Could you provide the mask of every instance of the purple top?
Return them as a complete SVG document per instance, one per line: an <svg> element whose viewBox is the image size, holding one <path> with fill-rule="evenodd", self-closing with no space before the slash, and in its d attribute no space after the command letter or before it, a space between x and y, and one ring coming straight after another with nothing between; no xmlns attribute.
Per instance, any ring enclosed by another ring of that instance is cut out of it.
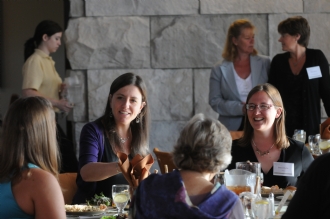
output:
<svg viewBox="0 0 330 219"><path fill-rule="evenodd" d="M243 210L238 196L224 186L217 183L214 188L199 204L195 205L192 204L185 188L179 171L176 170L170 173L161 175L156 174L152 174L147 178L141 182L139 186L136 190L130 206L130 216L135 219L144 218L156 218L160 219L164 218L195 218L214 219L237 218L244 218Z"/></svg>
<svg viewBox="0 0 330 219"><path fill-rule="evenodd" d="M104 136L104 130L103 125L100 118L95 121L88 123L84 126L81 132L80 140L79 163L79 168L77 177L76 181L78 188L77 192L73 199L73 204L77 204L86 203L86 200L94 196L94 194L98 194L98 195L102 192L106 197L111 197L111 188L113 184L128 184L124 177L121 173L113 176L101 181L95 182L85 182L82 178L80 174L80 169L88 163L93 162L114 162L118 161L118 157L114 154L112 150L108 140Z"/></svg>

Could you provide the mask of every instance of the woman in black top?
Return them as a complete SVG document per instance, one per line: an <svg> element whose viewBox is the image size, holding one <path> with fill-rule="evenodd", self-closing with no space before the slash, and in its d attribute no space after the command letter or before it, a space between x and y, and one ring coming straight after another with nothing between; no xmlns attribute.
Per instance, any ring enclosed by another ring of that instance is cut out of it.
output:
<svg viewBox="0 0 330 219"><path fill-rule="evenodd" d="M326 113L330 117L330 88L329 65L325 56L321 50L307 48L310 34L310 28L306 19L300 16L295 17L291 17L281 22L278 26L278 31L281 35L279 41L282 45L282 50L287 52L275 56L272 61L270 71L269 80L268 82L275 86L279 91L283 99L284 106L286 110L286 131L288 136L292 136L295 129L302 129L306 131L307 136L320 133L319 127L321 120L320 98L322 99Z"/></svg>

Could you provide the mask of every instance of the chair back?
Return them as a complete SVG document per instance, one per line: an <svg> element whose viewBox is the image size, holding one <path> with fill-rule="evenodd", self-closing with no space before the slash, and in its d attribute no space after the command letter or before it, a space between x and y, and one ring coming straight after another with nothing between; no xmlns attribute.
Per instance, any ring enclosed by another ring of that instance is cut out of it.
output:
<svg viewBox="0 0 330 219"><path fill-rule="evenodd" d="M230 132L232 139L233 140L241 138L243 135L243 131L230 131Z"/></svg>
<svg viewBox="0 0 330 219"><path fill-rule="evenodd" d="M77 174L78 173L61 173L63 174L59 174L59 183L61 187L65 202L65 204L70 204L71 206L73 198L77 190L76 180Z"/></svg>
<svg viewBox="0 0 330 219"><path fill-rule="evenodd" d="M174 163L173 160L171 153L167 152L160 151L158 148L154 148L153 151L157 158L158 163L160 168L161 173L164 174L168 172L172 172L174 170L172 169L177 169L177 168Z"/></svg>

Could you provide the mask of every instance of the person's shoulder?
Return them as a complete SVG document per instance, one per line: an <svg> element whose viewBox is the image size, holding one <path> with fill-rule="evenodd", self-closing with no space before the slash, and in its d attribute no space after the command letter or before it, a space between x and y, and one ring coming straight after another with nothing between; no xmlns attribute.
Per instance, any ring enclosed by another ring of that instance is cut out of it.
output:
<svg viewBox="0 0 330 219"><path fill-rule="evenodd" d="M30 187L37 186L46 186L50 184L57 183L57 181L56 177L47 171L44 170L39 168L32 168L24 170L23 174L23 178L26 179L26 185Z"/></svg>
<svg viewBox="0 0 330 219"><path fill-rule="evenodd" d="M279 53L274 56L272 60L272 61L282 59L280 60L284 59L287 59L289 56L289 52L285 52L283 53Z"/></svg>
<svg viewBox="0 0 330 219"><path fill-rule="evenodd" d="M319 49L315 49L307 48L306 51L307 54L323 54L323 52Z"/></svg>
<svg viewBox="0 0 330 219"><path fill-rule="evenodd" d="M296 140L289 137L288 138L289 142L289 146L288 149L291 149L289 148L294 149L303 150L305 148L305 144L302 142Z"/></svg>
<svg viewBox="0 0 330 219"><path fill-rule="evenodd" d="M99 119L97 119L94 121L86 123L83 127L84 130L95 130L99 131L104 129L103 128L102 122L100 117Z"/></svg>
<svg viewBox="0 0 330 219"><path fill-rule="evenodd" d="M330 153L325 153L327 154L324 154L316 158L313 163L315 164L313 165L319 166L326 167L324 166L329 166L330 164Z"/></svg>
<svg viewBox="0 0 330 219"><path fill-rule="evenodd" d="M271 58L270 57L265 55L258 54L254 56L251 57L255 57L262 60L262 61L266 61L266 62L271 60Z"/></svg>

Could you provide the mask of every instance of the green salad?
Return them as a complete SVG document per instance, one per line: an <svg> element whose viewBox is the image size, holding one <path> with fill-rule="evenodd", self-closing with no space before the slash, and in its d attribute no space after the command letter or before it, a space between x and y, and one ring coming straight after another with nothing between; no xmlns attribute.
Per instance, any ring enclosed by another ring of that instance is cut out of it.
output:
<svg viewBox="0 0 330 219"><path fill-rule="evenodd" d="M111 198L104 196L104 195L101 191L100 195L95 194L94 197L89 200L86 200L87 204L90 205L96 205L105 204L106 206L110 206L111 204Z"/></svg>
<svg viewBox="0 0 330 219"><path fill-rule="evenodd" d="M112 215L113 216L102 216L101 219L116 219L116 216Z"/></svg>

